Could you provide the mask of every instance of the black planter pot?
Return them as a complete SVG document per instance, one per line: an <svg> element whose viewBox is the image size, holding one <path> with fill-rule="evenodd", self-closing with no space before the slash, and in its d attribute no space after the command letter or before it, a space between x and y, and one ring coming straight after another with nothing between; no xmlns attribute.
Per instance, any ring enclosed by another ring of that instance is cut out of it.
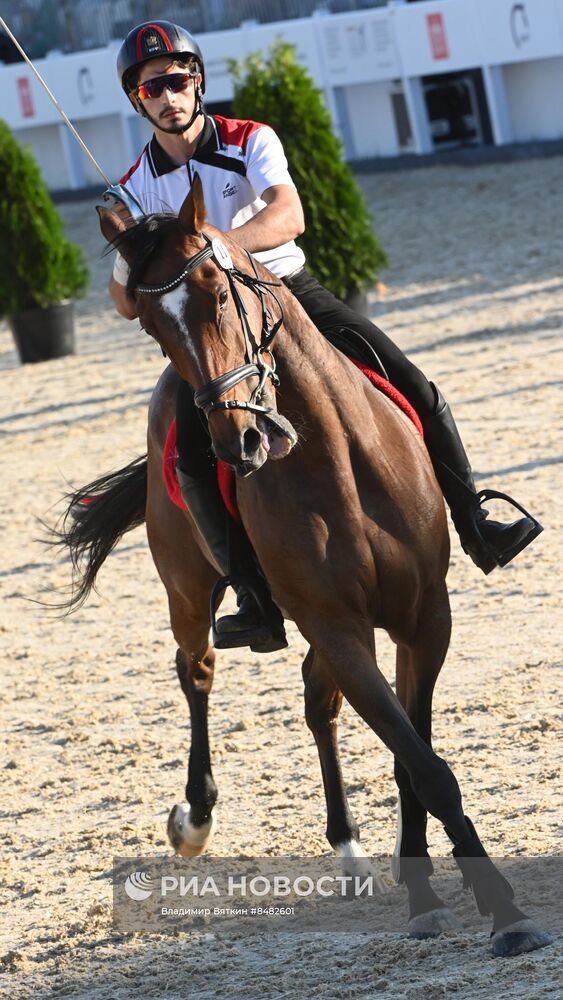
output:
<svg viewBox="0 0 563 1000"><path fill-rule="evenodd" d="M20 359L22 363L35 363L74 354L75 349L74 330L74 302L69 300L46 307L22 311L9 316L9 321Z"/></svg>
<svg viewBox="0 0 563 1000"><path fill-rule="evenodd" d="M367 317L369 316L368 307L368 301L367 292L362 292L357 289L353 289L349 291L344 300L345 304L349 306L354 311L362 315Z"/></svg>

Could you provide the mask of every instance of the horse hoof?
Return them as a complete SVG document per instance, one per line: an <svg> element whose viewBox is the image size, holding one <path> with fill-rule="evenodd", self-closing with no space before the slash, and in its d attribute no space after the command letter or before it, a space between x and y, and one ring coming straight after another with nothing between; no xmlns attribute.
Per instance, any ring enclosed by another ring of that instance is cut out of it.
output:
<svg viewBox="0 0 563 1000"><path fill-rule="evenodd" d="M190 807L184 804L173 806L169 816L167 826L168 837L175 852L183 857L197 857L203 853L211 840L216 824L216 818L213 812L206 822L197 826L192 822Z"/></svg>
<svg viewBox="0 0 563 1000"><path fill-rule="evenodd" d="M387 896L391 890L383 880L370 858L365 853L358 842L353 839L336 845L335 850L337 854L342 860L342 872L345 877L360 878L364 879L370 877L373 881L374 889L379 896Z"/></svg>
<svg viewBox="0 0 563 1000"><path fill-rule="evenodd" d="M550 934L541 930L532 920L525 918L495 932L491 936L491 950L493 957L511 957L545 947L553 943L553 939Z"/></svg>
<svg viewBox="0 0 563 1000"><path fill-rule="evenodd" d="M462 924L458 917L448 908L444 906L416 915L409 920L408 927L409 937L422 940L423 939L436 937L443 933L455 933L460 932L463 928Z"/></svg>

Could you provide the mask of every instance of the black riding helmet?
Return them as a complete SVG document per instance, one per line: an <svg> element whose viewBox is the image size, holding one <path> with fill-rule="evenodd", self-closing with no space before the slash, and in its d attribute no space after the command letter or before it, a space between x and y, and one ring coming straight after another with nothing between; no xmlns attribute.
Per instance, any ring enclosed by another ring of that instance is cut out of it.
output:
<svg viewBox="0 0 563 1000"><path fill-rule="evenodd" d="M134 84L131 80L131 71L150 60L169 54L173 57L181 58L192 57L197 60L202 78L201 93L205 93L205 75L203 58L200 47L192 36L184 28L169 21L157 20L138 25L130 31L120 48L117 59L118 76L125 92L128 96L134 88Z"/></svg>

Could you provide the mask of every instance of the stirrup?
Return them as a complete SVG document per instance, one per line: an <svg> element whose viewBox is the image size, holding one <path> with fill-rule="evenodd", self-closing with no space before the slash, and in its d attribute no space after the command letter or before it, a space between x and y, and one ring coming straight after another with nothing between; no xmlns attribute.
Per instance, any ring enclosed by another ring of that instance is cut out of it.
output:
<svg viewBox="0 0 563 1000"><path fill-rule="evenodd" d="M511 561L539 535L544 529L540 522L520 504L510 496L502 492L490 489L485 489L476 494L477 505L479 509L488 500L499 499L509 503L533 523L533 527L523 539L517 544L508 549L500 555L494 554L495 561L496 565L503 567ZM476 529L479 531L478 524Z"/></svg>
<svg viewBox="0 0 563 1000"><path fill-rule="evenodd" d="M223 576L214 585L210 598L210 616L213 646L217 649L226 649L248 647L254 652L271 652L286 648L288 645L282 620L278 626L274 627L268 623L263 606L254 589L245 582L245 586L254 598L264 618L264 622L259 626L253 629L236 631L217 631L217 610L220 599L227 587L231 585L231 580L229 576Z"/></svg>

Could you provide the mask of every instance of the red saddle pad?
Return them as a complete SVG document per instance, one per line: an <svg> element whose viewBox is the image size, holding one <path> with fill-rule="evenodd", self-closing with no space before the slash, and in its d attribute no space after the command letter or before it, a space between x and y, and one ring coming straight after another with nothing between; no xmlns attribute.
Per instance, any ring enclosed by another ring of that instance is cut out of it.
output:
<svg viewBox="0 0 563 1000"><path fill-rule="evenodd" d="M188 507L183 500L175 470L178 456L176 445L176 418L174 418L170 426L166 439L163 456L163 476L169 497L176 506L184 510ZM240 520L237 507L236 500L235 474L232 467L221 461L217 461L217 475L218 483L222 497L229 512L236 520Z"/></svg>

